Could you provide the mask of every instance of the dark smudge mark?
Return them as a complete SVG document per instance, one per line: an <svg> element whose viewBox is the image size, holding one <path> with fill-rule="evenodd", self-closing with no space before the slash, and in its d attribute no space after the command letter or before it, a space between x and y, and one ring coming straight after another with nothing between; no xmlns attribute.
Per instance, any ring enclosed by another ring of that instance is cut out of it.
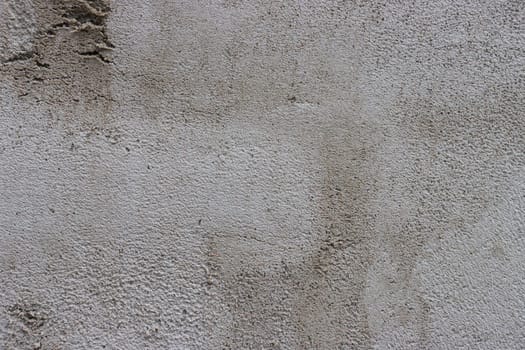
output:
<svg viewBox="0 0 525 350"><path fill-rule="evenodd" d="M371 346L366 306L363 299L368 269L370 263L369 240L373 232L371 223L374 218L369 207L370 196L376 186L376 179L371 176L375 153L373 129L370 125L363 126L358 123L344 121L344 125L325 128L320 152L320 156L324 170L322 193L318 207L317 227L324 227L320 232L316 232L311 246L286 261L278 262L272 260L264 263L258 258L232 247L238 247L237 242L229 242L229 237L213 235L208 238L207 287L215 309L210 314L228 315L217 325L215 320L210 321L210 332L215 335L210 338L223 340L213 346L228 348L278 348L283 345L307 349L334 349L367 348Z"/></svg>
<svg viewBox="0 0 525 350"><path fill-rule="evenodd" d="M309 281L301 291L302 299L299 305L303 310L298 313L299 322L304 325L303 343L308 339L315 339L321 343L313 345L320 348L354 347L365 348L369 346L370 337L368 329L366 308L362 299L365 286L370 257L368 243L371 233L369 202L369 195L375 185L374 178L368 174L374 154L374 145L370 144L365 135L370 132L357 125L345 125L340 129L326 130L321 151L321 158L324 163L325 173L323 192L323 199L320 204L321 220L324 225L324 231L319 238L317 252L308 263L312 267L309 277ZM344 340L344 344L334 344L334 339Z"/></svg>

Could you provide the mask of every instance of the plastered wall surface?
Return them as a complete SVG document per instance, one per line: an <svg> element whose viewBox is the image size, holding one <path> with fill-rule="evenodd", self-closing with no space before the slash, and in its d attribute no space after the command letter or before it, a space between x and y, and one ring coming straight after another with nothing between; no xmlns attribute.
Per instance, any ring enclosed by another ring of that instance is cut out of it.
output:
<svg viewBox="0 0 525 350"><path fill-rule="evenodd" d="M525 2L518 0L296 1L190 0L1 0L0 5L0 349L524 349L525 342Z"/></svg>

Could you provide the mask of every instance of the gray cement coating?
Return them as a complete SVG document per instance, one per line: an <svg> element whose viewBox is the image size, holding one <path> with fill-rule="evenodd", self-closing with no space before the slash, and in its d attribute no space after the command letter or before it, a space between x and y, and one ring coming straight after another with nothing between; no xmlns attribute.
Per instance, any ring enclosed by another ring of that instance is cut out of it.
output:
<svg viewBox="0 0 525 350"><path fill-rule="evenodd" d="M522 0L292 1L192 0L1 0L0 15L0 349L521 349L525 348L525 4Z"/></svg>

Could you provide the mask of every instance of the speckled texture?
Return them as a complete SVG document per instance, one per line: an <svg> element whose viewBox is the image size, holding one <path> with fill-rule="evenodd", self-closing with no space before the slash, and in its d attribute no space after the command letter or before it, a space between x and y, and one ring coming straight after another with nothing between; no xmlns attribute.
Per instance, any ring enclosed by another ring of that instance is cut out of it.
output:
<svg viewBox="0 0 525 350"><path fill-rule="evenodd" d="M285 1L2 0L0 10L0 349L524 349L525 343L525 4L522 0L354 1Z"/></svg>

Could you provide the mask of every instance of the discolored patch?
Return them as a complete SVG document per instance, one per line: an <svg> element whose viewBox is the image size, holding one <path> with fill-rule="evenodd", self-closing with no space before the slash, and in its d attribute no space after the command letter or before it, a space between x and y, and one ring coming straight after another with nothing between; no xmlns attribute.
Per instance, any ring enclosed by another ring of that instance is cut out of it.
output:
<svg viewBox="0 0 525 350"><path fill-rule="evenodd" d="M42 330L46 323L48 318L41 306L34 304L17 303L7 310L8 317L6 347L8 349L40 349L43 336Z"/></svg>

